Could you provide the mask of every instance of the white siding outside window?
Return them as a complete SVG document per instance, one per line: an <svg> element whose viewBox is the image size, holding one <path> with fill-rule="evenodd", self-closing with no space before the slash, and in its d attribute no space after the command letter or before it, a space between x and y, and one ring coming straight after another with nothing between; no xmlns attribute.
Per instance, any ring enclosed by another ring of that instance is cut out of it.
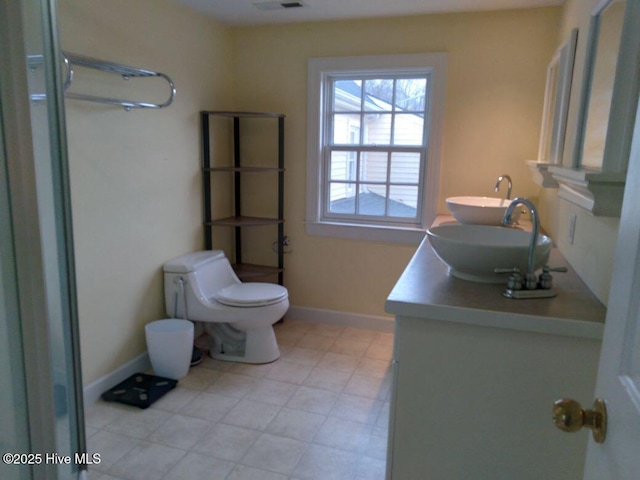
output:
<svg viewBox="0 0 640 480"><path fill-rule="evenodd" d="M436 217L440 143L444 104L446 53L431 54L327 58L309 59L307 230L309 234L418 244L422 240L425 230Z"/></svg>

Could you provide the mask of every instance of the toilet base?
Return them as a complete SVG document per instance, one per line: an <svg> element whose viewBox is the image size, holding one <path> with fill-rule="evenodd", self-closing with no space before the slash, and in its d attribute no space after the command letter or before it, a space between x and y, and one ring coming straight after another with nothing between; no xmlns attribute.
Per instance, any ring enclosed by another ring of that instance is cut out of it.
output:
<svg viewBox="0 0 640 480"><path fill-rule="evenodd" d="M210 357L217 360L254 364L262 364L274 362L280 357L280 353L274 331L272 325L269 326L244 332L246 335L241 347L235 350L229 350L224 348L224 342L221 346L219 340L213 333L214 341L212 347L209 352ZM210 334L214 332L208 331Z"/></svg>

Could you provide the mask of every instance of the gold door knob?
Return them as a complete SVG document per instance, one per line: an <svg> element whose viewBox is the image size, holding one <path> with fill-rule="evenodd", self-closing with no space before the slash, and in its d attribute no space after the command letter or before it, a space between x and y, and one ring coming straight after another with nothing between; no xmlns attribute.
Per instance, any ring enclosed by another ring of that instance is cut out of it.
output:
<svg viewBox="0 0 640 480"><path fill-rule="evenodd" d="M561 399L554 402L553 411L553 423L560 429L566 432L574 432L579 430L584 427L591 429L594 440L598 443L603 443L606 435L606 424L607 414L604 400L600 399L596 399L592 410L585 410L577 401L570 399Z"/></svg>

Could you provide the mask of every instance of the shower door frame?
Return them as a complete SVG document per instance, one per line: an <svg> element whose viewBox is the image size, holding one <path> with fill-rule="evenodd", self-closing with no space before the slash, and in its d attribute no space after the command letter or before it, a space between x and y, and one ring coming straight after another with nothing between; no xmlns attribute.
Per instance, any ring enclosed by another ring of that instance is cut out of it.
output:
<svg viewBox="0 0 640 480"><path fill-rule="evenodd" d="M3 0L0 4L0 40L3 46L0 50L0 126L2 130L3 167L6 171L10 213L9 223L12 231L12 262L16 271L17 314L21 332L15 336L22 344L27 403L27 431L21 433L28 437L29 452L2 452L7 453L31 453L42 459L40 464L30 466L29 479L84 478L87 465L76 463L75 454L86 453L86 449L73 246L62 75L60 64L55 0ZM47 453L71 457L71 465L61 465L45 461ZM40 62L34 69L32 62L35 57Z"/></svg>

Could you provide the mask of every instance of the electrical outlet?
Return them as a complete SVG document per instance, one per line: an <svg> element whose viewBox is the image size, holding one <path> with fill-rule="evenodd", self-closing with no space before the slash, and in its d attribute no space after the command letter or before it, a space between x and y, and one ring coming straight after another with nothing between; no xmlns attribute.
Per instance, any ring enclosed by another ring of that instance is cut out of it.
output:
<svg viewBox="0 0 640 480"><path fill-rule="evenodd" d="M576 228L577 214L573 213L575 214L571 214L569 221L569 225L567 233L567 240L570 245L574 245L575 230Z"/></svg>

